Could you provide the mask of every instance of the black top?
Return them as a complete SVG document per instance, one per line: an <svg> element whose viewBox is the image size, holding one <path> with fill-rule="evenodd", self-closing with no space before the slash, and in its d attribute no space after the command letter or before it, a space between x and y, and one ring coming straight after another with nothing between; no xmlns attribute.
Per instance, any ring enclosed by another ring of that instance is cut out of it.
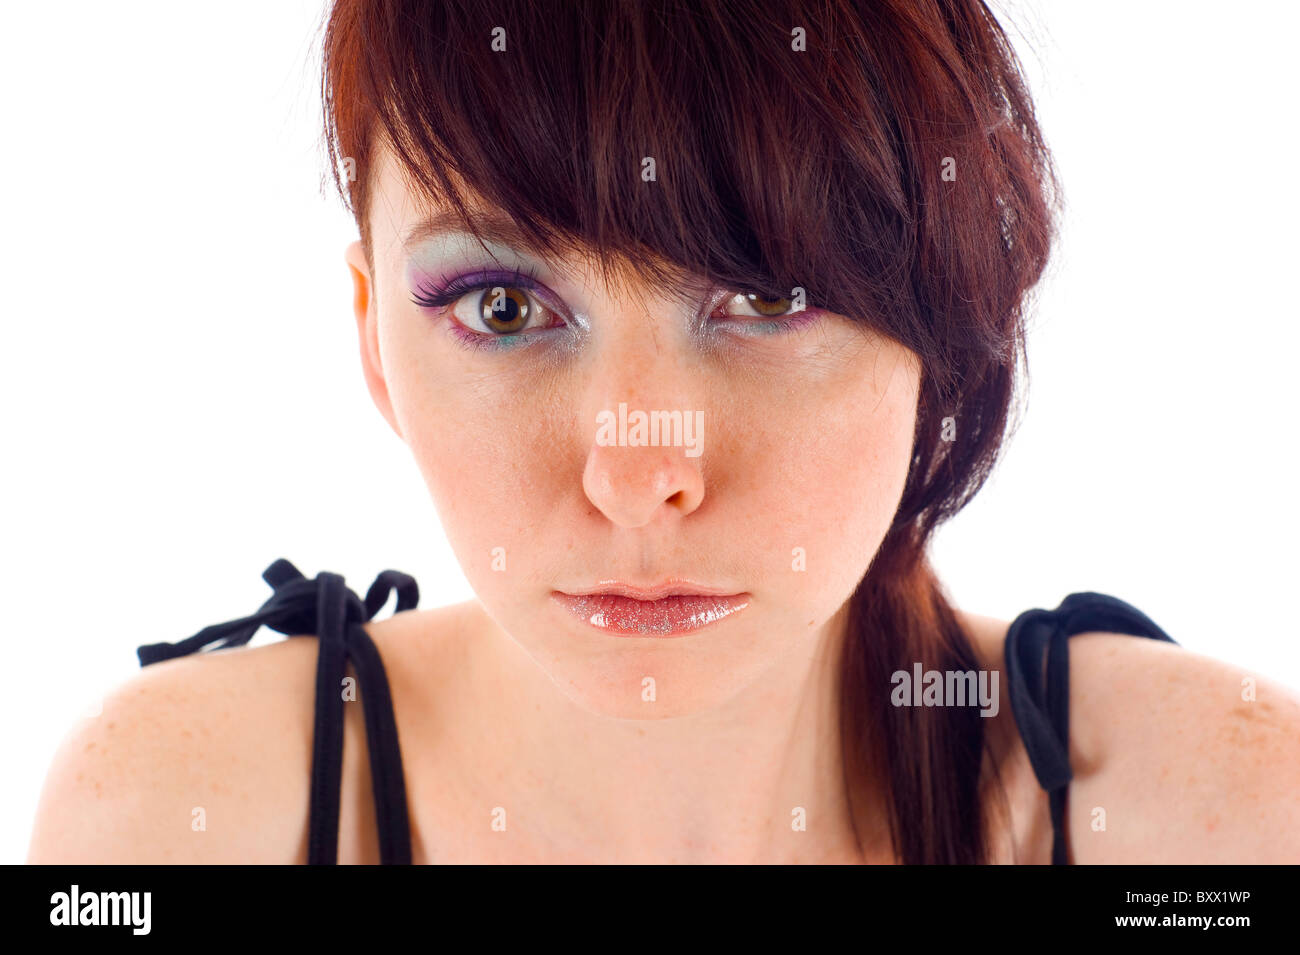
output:
<svg viewBox="0 0 1300 955"><path fill-rule="evenodd" d="M341 785L343 736L343 681L347 659L352 661L361 688L382 864L411 864L411 846L404 773L388 681L378 650L361 624L372 619L395 589L398 596L395 614L416 607L419 587L410 575L387 569L374 580L363 603L336 573L322 572L309 581L286 559L278 559L262 575L275 594L252 616L209 627L183 641L140 646L136 651L142 666L199 651L245 645L263 624L286 635L316 635L319 639L307 864L336 864ZM1012 713L1039 783L1047 791L1054 834L1052 864L1066 864L1065 803L1071 772L1068 756L1068 636L1101 630L1177 643L1142 612L1120 599L1100 593L1080 592L1067 596L1055 610L1031 609L1014 618L1005 639L1006 674Z"/></svg>
<svg viewBox="0 0 1300 955"><path fill-rule="evenodd" d="M411 851L405 780L388 682L378 650L360 623L373 619L395 588L398 595L395 613L414 608L418 602L418 586L411 576L390 569L381 573L370 587L364 604L346 587L342 576L324 571L309 581L285 558L274 561L262 575L275 592L254 615L206 628L183 642L143 645L136 650L142 666L199 651L219 640L213 651L246 644L263 624L288 636L318 635L320 648L317 671L308 850L308 864L336 864L344 736L342 683L347 659L351 660L360 683L378 827L382 864L411 864Z"/></svg>
<svg viewBox="0 0 1300 955"><path fill-rule="evenodd" d="M1009 626L1004 648L1008 689L1013 715L1038 782L1048 794L1053 833L1052 864L1068 864L1065 836L1065 800L1072 773L1068 758L1069 720L1069 663L1068 638L1078 633L1105 631L1177 643L1140 610L1113 596L1092 592L1079 592L1068 595L1055 610L1032 609L1021 613ZM1045 652L1047 676L1043 680Z"/></svg>

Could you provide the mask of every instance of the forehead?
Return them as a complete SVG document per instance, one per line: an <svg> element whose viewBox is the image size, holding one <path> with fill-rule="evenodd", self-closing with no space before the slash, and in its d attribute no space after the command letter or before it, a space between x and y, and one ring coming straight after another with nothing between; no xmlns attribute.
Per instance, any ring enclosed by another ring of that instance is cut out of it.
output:
<svg viewBox="0 0 1300 955"><path fill-rule="evenodd" d="M471 228L449 201L429 196L411 178L388 146L381 143L375 154L367 216L372 245L377 257L408 257L419 250L465 244L497 254L524 255L560 266L563 262L508 216L482 199L449 169L445 171L466 205ZM563 258L582 257L577 249L566 249Z"/></svg>
<svg viewBox="0 0 1300 955"><path fill-rule="evenodd" d="M434 238L435 232L463 228L450 205L427 195L415 184L387 144L381 140L376 145L370 176L370 189L366 214L372 243L376 256L403 254L414 244ZM475 201L471 211L483 211L482 203Z"/></svg>
<svg viewBox="0 0 1300 955"><path fill-rule="evenodd" d="M375 149L366 214L373 259L377 269L384 263L392 270L413 257L429 260L460 255L487 256L509 266L530 261L543 264L549 272L569 282L584 285L597 280L613 293L645 292L648 287L670 287L679 294L695 294L701 285L700 277L647 251L635 262L629 257L603 256L573 239L557 234L551 249L494 205L486 201L451 170L445 171L466 205L472 230L447 199L430 196L414 182L389 146L381 141Z"/></svg>

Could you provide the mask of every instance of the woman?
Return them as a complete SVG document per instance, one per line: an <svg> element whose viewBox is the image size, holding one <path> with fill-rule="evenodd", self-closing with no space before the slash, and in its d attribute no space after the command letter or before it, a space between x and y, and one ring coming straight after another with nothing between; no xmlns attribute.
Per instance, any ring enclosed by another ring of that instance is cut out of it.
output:
<svg viewBox="0 0 1300 955"><path fill-rule="evenodd" d="M364 377L377 408L415 456L477 601L417 613L410 579L390 574L361 607L331 574L307 582L287 563L272 565L267 621L310 639L160 661L213 642L209 632L176 649L140 648L147 669L63 746L48 779L30 853L32 861L649 862L1292 862L1300 860L1300 701L1279 686L1182 649L1134 607L1108 595L1080 594L1058 607L999 622L953 608L926 560L930 536L983 486L1010 426L1024 344L1024 306L1052 248L1056 194L1051 161L1004 33L977 0L802 4L494 4L336 0L326 33L323 89L330 156L361 236L348 250ZM392 585L405 592L392 618L371 620Z"/></svg>

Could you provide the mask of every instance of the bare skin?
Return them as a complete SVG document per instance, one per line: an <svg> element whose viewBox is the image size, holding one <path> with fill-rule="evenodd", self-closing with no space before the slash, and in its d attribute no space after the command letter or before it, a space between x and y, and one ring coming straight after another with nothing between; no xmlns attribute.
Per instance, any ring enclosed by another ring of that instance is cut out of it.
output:
<svg viewBox="0 0 1300 955"><path fill-rule="evenodd" d="M850 814L839 753L837 656L846 600L871 563L896 509L910 457L919 381L916 355L829 313L797 331L752 335L753 317L725 316L705 334L692 333L683 303L635 281L609 288L579 259L539 267L550 307L583 333L564 337L539 325L535 344L498 351L458 345L448 317L413 302L412 275L458 274L492 265L459 239L412 236L431 212L381 156L370 215L374 268L357 244L348 251L363 372L378 411L410 449L478 601L371 623L392 687L406 773L415 862L892 862L878 779L865 782L858 813ZM305 861L315 642L298 638L279 645L153 665L106 702L104 715L70 734L52 768L33 835L30 861ZM1071 639L1071 842L1075 862L1300 860L1300 764L1294 750L1300 707L1295 695L1261 679L1258 702L1242 704L1237 671L1183 649L1098 633ZM559 611L549 595L611 578L641 583L682 576L751 596L744 611L683 638L613 637ZM1051 822L1006 704L990 720L985 790L999 770L1011 810L994 825L994 861L1048 862ZM607 446L595 439L596 416L624 401L632 408L700 410L708 423L703 454L692 458L679 448ZM339 861L378 862L361 708L348 707ZM1007 621L963 615L985 669L999 669ZM807 812L807 831L789 826L796 806ZM660 690L652 704L640 692L648 675ZM1092 829L1095 808L1106 810L1107 829ZM538 264L509 251L503 265ZM505 832L490 825L498 808L505 811ZM792 565L795 549L806 555L808 572Z"/></svg>
<svg viewBox="0 0 1300 955"><path fill-rule="evenodd" d="M78 723L54 758L34 825L29 863L304 863L306 852L316 641L299 639L175 660L149 667L105 700L102 716ZM1080 634L1071 639L1071 783L1068 822L1071 861L1078 864L1291 862L1297 858L1295 729L1300 725L1300 707L1287 689L1259 678L1259 700L1249 705L1230 701L1243 674L1224 663L1181 649L1118 634ZM474 602L376 620L366 626L385 660L402 744L409 802L414 863L606 861L621 859L600 847L557 846L549 833L525 822L533 806L553 803L545 784L516 771L486 709L464 708L457 686L472 667L472 647L492 623ZM986 761L983 787L992 794L992 765L1000 771L1008 808L992 826L992 862L1045 865L1051 858L1051 829L1046 796L1038 786L1006 705L988 722L993 757ZM346 707L339 862L377 864L379 855L361 706ZM1007 621L960 613L984 668L999 668ZM896 862L885 846L835 855L791 852L801 862ZM492 831L489 814L497 805L520 809L505 832ZM1097 805L1108 809L1108 830L1098 832L1090 825ZM194 808L204 809L206 829L193 828ZM723 855L706 849L699 857L721 862Z"/></svg>
<svg viewBox="0 0 1300 955"><path fill-rule="evenodd" d="M37 818L29 861L305 862L316 641L305 636L264 647L235 649L153 665L105 700L102 716L79 725L56 757ZM413 862L505 862L686 861L655 849L617 856L594 839L587 843L564 842L542 809L564 807L574 831L592 820L554 789L565 779L600 790L603 779L578 779L579 767L556 764L544 781L519 760L518 731L495 715L489 703L474 704L483 667L474 648L484 646L495 625L474 602L434 610L409 612L365 625L385 660L402 747L410 810ZM363 714L359 703L346 707L339 857L340 863L378 863L379 857ZM770 850L771 858L795 862L893 861L885 845L825 853L807 833L792 833ZM710 845L702 845L691 860L739 861ZM505 833L491 829L491 812L505 806L509 823ZM193 808L202 807L206 829L191 829ZM991 724L1007 719L1005 707ZM783 836L789 825L772 827Z"/></svg>

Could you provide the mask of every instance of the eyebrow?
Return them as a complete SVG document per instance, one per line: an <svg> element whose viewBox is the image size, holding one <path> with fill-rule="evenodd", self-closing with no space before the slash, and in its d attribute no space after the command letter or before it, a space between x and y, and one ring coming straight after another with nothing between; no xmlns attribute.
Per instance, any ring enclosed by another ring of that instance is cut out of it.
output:
<svg viewBox="0 0 1300 955"><path fill-rule="evenodd" d="M534 239L523 231L510 216L488 208L470 212L470 219L484 242L493 243L533 257L568 280L575 280L581 273L571 263L551 257ZM451 209L443 209L424 217L408 231L403 242L403 248L409 250L412 246L440 238L460 235L474 238L473 233L467 230L465 221ZM677 297L693 302L699 293L692 282L684 282L676 291Z"/></svg>
<svg viewBox="0 0 1300 955"><path fill-rule="evenodd" d="M470 219L484 241L506 246L542 257L544 252L537 243L504 214L489 210L474 213ZM474 234L466 228L465 222L453 210L443 210L425 217L408 232L404 241L406 247L445 236L464 235L474 238Z"/></svg>

